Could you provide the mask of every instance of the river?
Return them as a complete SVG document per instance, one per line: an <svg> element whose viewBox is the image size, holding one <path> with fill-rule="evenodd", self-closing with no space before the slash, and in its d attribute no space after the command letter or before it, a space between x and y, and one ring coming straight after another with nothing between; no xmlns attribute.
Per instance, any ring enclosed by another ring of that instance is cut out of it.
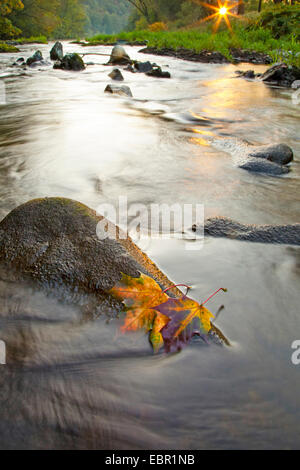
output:
<svg viewBox="0 0 300 470"><path fill-rule="evenodd" d="M228 292L212 300L209 307L215 313L222 302L226 307L216 322L232 343L232 347L204 346L197 342L179 354L153 356L144 335L126 336L114 341L116 325L99 318L92 321L83 321L76 306L58 301L54 297L0 280L0 339L6 342L9 353L6 366L0 366L0 449L21 449L300 449L300 367L291 363L292 343L300 338L299 292L300 260L298 247L206 238L202 250L188 251L184 240L176 238L170 240L150 240L143 249L173 281L193 285L192 298L202 300L219 287L228 287ZM128 203L205 204L205 216L225 216L247 224L282 224L299 222L299 183L300 169L299 106L292 100L291 91L235 78L236 69L264 71L267 66L203 64L140 54L137 47L127 47L130 57L156 62L172 74L170 81L124 72L125 82L132 89L133 99L104 94L111 68L101 65L105 58L98 56L86 56L95 63L80 74L47 68L22 71L8 66L19 56L29 57L38 47L48 58L51 45L21 45L21 54L0 54L0 82L5 88L6 103L0 106L0 219L21 203L37 197L63 196L80 201L95 209L102 203L117 203L119 195L128 197ZM283 142L291 146L296 154L290 173L281 177L252 174L237 167L232 156L213 141L241 138L255 144ZM85 48L84 52L110 52L110 47ZM64 43L65 51L81 51L80 46Z"/></svg>

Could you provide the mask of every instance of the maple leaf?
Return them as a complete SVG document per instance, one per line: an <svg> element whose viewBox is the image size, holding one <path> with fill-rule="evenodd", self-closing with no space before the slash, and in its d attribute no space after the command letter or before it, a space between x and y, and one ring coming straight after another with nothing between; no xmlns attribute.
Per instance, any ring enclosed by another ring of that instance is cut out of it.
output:
<svg viewBox="0 0 300 470"><path fill-rule="evenodd" d="M155 310L170 318L170 321L162 328L161 332L164 342L166 352L174 352L179 351L189 343L194 335L205 337L212 328L211 322L211 318L214 318L213 314L202 305L195 301L185 296L179 299L175 298L170 298L164 303L155 307Z"/></svg>
<svg viewBox="0 0 300 470"><path fill-rule="evenodd" d="M163 346L163 339L160 330L169 322L169 318L157 311L153 310L153 306L166 302L169 297L162 290L155 280L143 273L139 278L133 278L122 273L122 279L115 287L110 290L111 294L118 299L123 301L126 306L126 316L124 324L121 329L122 333L143 329L147 332L151 331L150 338L154 351L156 352Z"/></svg>

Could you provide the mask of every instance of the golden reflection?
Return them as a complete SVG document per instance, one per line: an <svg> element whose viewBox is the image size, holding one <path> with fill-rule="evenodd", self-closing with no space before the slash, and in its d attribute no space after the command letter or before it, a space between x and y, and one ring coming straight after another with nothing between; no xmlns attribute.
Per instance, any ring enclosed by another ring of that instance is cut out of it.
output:
<svg viewBox="0 0 300 470"><path fill-rule="evenodd" d="M214 136L214 133L210 131L197 129L198 128L194 128L190 130L192 130L192 132L203 135L210 136Z"/></svg>
<svg viewBox="0 0 300 470"><path fill-rule="evenodd" d="M203 138L196 138L194 137L190 139L190 142L194 143L201 146L208 146L210 145L208 141Z"/></svg>

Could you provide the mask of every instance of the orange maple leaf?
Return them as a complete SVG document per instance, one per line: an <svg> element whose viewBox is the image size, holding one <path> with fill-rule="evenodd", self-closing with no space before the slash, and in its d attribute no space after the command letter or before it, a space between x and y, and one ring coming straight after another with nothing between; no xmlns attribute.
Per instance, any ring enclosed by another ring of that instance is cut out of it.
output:
<svg viewBox="0 0 300 470"><path fill-rule="evenodd" d="M168 317L153 309L154 305L159 305L165 302L169 299L168 295L164 293L158 284L150 277L144 274L137 278L133 278L124 274L116 286L111 289L110 293L116 298L123 301L126 306L126 316L124 324L121 328L122 333L143 329L147 332L151 331L150 338L154 351L158 351L163 344L163 339L160 332L163 327L168 323L169 319Z"/></svg>

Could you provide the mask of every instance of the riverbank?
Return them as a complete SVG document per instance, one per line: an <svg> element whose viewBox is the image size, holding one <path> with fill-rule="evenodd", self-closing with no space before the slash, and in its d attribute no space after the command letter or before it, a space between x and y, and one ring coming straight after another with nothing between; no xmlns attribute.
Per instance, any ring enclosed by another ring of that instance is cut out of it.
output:
<svg viewBox="0 0 300 470"><path fill-rule="evenodd" d="M124 32L117 35L106 35L100 34L86 40L86 42L79 42L84 46L103 45L114 44L119 41L127 43L131 45L140 45L145 44L152 54L175 56L183 59L204 62L222 63L229 62L248 62L260 64L268 64L275 62L283 61L290 65L300 66L300 42L291 40L290 36L285 36L275 40L270 31L261 29L248 31L242 28L236 28L232 34L230 31L221 31L215 34L208 31L191 30L170 32L168 31L158 32L142 31Z"/></svg>

